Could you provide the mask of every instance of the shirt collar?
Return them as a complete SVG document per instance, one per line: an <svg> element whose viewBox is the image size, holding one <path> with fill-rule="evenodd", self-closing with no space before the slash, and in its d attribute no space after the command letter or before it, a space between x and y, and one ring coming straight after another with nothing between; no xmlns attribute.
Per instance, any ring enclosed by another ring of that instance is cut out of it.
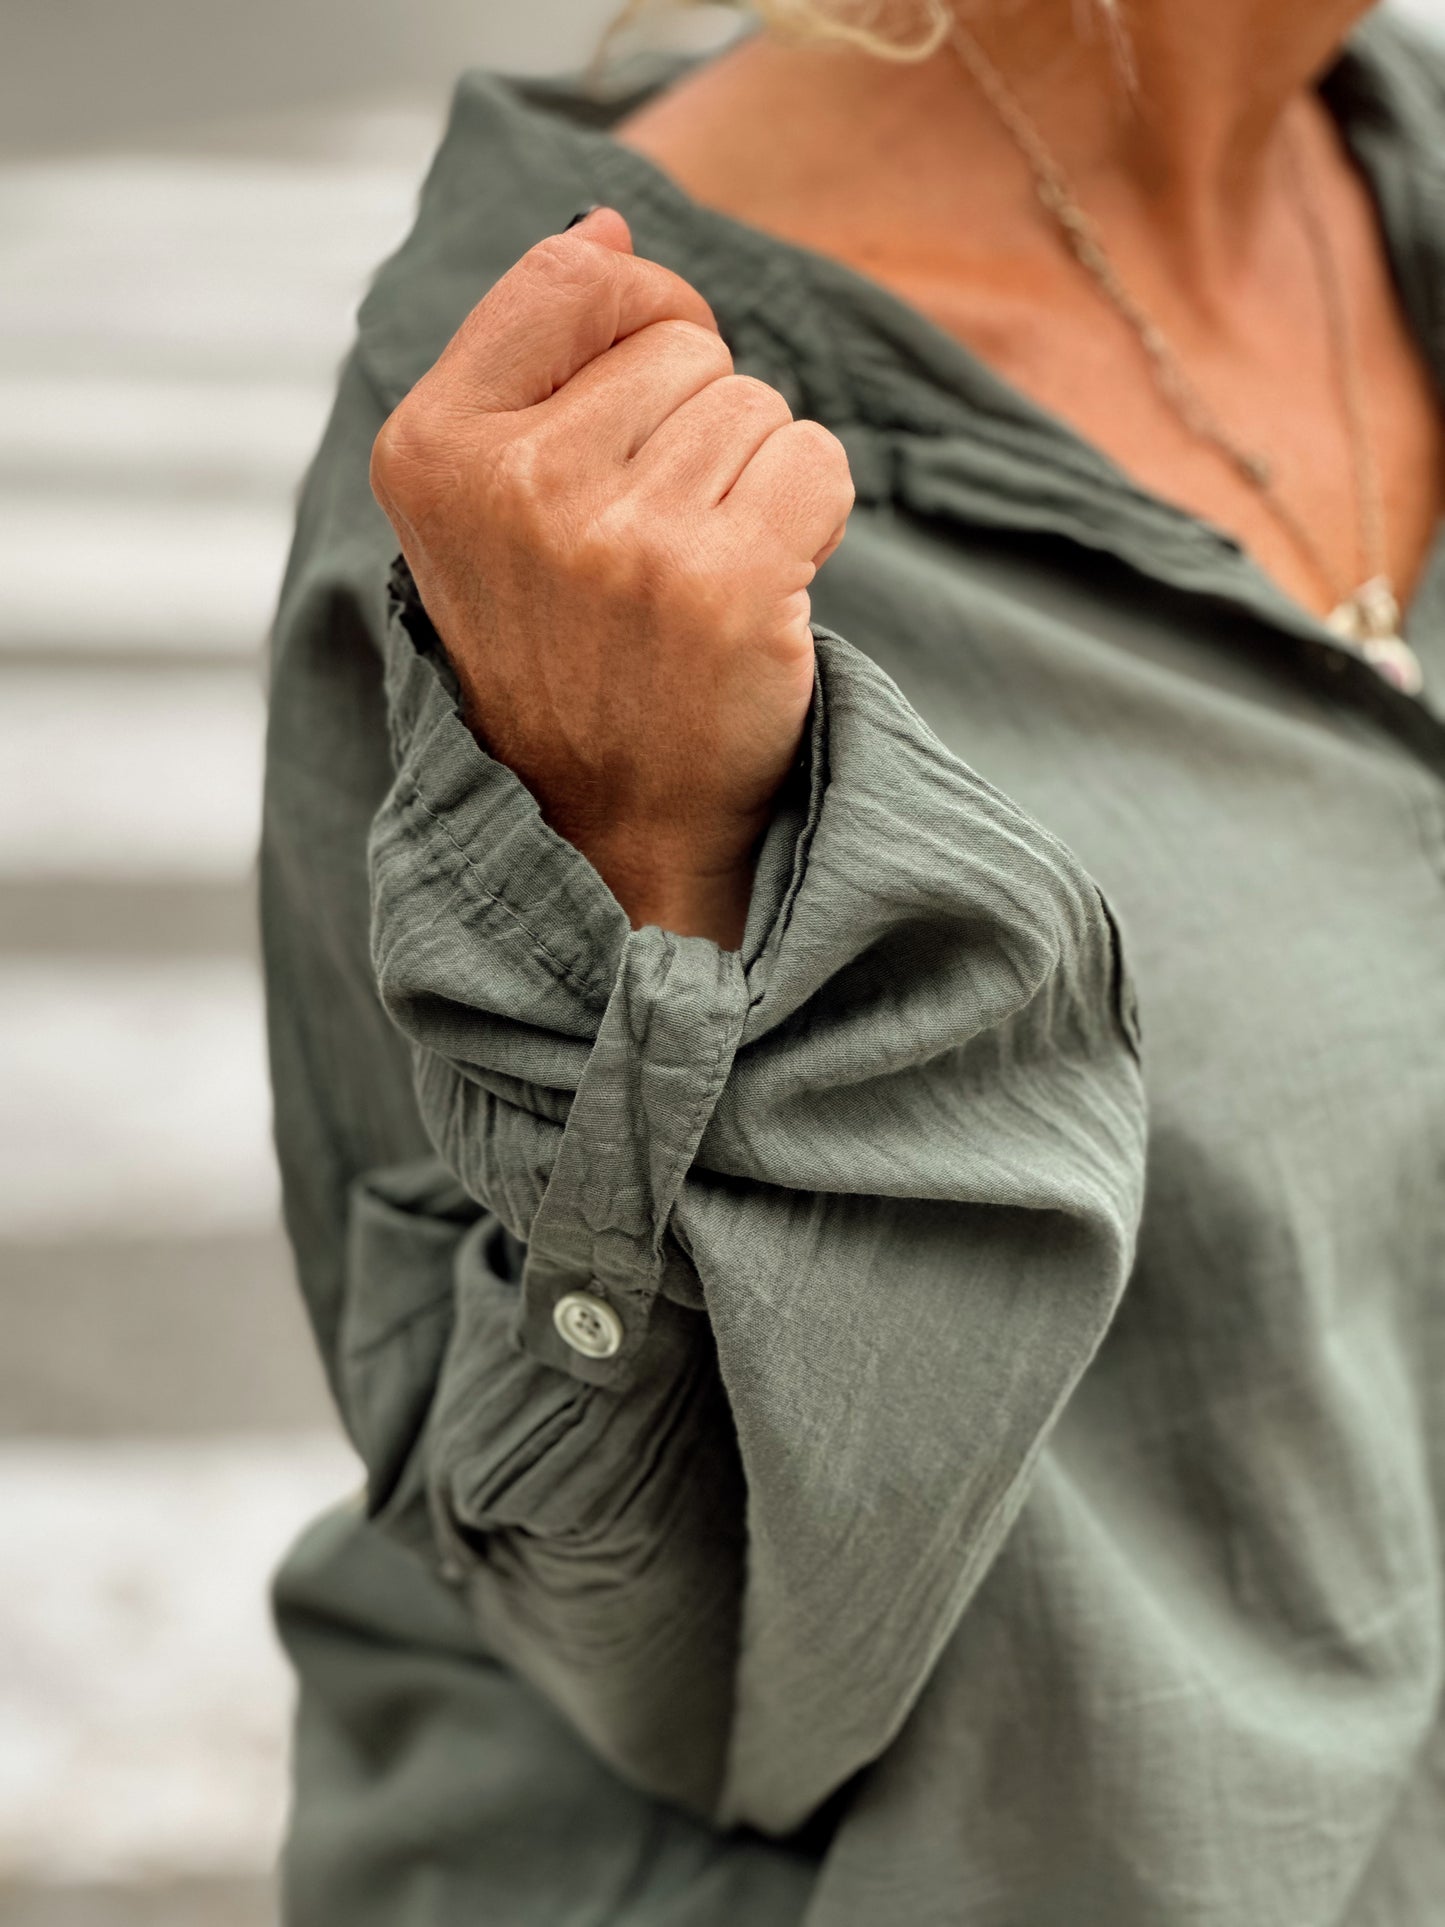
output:
<svg viewBox="0 0 1445 1927"><path fill-rule="evenodd" d="M360 351L386 401L393 404L425 372L481 292L540 236L560 229L578 206L600 199L628 217L638 250L683 274L710 300L739 368L774 383L794 408L829 425L848 446L861 501L891 501L932 518L1049 532L1120 557L1155 579L1222 598L1318 643L1323 627L1258 569L1233 536L1141 488L1108 456L994 372L980 358L885 288L847 267L699 204L645 157L611 139L608 129L637 96L602 104L563 84L523 85L473 73L459 84L447 133L423 190L422 216L403 248L383 268L359 313ZM1408 316L1445 394L1445 56L1390 16L1374 14L1356 28L1320 88L1371 188Z"/></svg>

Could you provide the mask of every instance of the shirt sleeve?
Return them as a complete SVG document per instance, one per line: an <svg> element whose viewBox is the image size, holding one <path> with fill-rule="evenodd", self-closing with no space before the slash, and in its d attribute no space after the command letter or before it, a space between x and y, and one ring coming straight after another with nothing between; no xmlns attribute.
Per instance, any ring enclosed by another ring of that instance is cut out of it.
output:
<svg viewBox="0 0 1445 1927"><path fill-rule="evenodd" d="M461 1236L427 1303L446 1300L427 1411L408 1470L382 1514L416 1522L498 1653L534 1681L620 1773L719 1822L786 1834L888 1743L905 1718L1023 1500L1034 1460L1108 1323L1128 1275L1141 1200L1145 1126L1134 1003L1107 905L1070 851L945 749L872 660L821 628L806 752L765 843L741 949L630 924L589 862L547 827L526 787L463 726L453 675L402 567L389 591L383 656L394 775L369 831L372 961L381 1001L410 1047L419 1112L442 1167L486 1215Z"/></svg>

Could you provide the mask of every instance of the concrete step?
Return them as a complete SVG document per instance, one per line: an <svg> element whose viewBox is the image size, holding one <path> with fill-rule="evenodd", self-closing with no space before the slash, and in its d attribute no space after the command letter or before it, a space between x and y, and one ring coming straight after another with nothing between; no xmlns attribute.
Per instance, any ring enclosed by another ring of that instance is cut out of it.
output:
<svg viewBox="0 0 1445 1927"><path fill-rule="evenodd" d="M238 880L251 873L258 837L264 710L260 665L253 655L232 665L188 666L7 665L0 654L0 879Z"/></svg>
<svg viewBox="0 0 1445 1927"><path fill-rule="evenodd" d="M402 238L412 218L422 158L406 166L194 157L184 164L168 157L110 155L0 166L0 220L5 274L0 279L0 368L49 376L89 374L307 381L326 385L349 332L349 319L372 267Z"/></svg>
<svg viewBox="0 0 1445 1927"><path fill-rule="evenodd" d="M271 1880L243 1878L101 1886L83 1885L0 1887L0 1927L277 1927L277 1898Z"/></svg>
<svg viewBox="0 0 1445 1927"><path fill-rule="evenodd" d="M239 957L154 960L35 958L0 960L0 1143L0 1239L15 1244L64 1244L103 1239L255 1235L276 1222L277 1186L270 1142L270 1104L259 984L253 967Z"/></svg>
<svg viewBox="0 0 1445 1927"><path fill-rule="evenodd" d="M290 491L277 488L272 498L220 499L79 488L41 490L21 484L0 491L0 575L7 587L0 613L0 658L7 649L172 652L254 656L264 641L271 620L291 533Z"/></svg>
<svg viewBox="0 0 1445 1927"><path fill-rule="evenodd" d="M332 1428L336 1422L281 1230L207 1238L97 1238L60 1243L0 1245L0 1436L16 1438L192 1437Z"/></svg>
<svg viewBox="0 0 1445 1927"><path fill-rule="evenodd" d="M268 1576L304 1521L356 1490L355 1457L329 1433L172 1440L0 1440L0 1734L0 1884L120 1886L158 1881L255 1879L273 1860L285 1802L285 1750L292 1687L266 1615Z"/></svg>
<svg viewBox="0 0 1445 1927"><path fill-rule="evenodd" d="M163 500L258 497L269 506L289 498L319 436L330 398L323 383L303 381L146 377L104 372L66 376L11 372L0 380L0 501L21 490L26 499L72 490L110 503L146 489Z"/></svg>
<svg viewBox="0 0 1445 1927"><path fill-rule="evenodd" d="M100 876L7 878L0 874L0 931L4 932L4 956L80 960L209 957L254 958L257 948L256 909L251 877L221 878L136 879Z"/></svg>
<svg viewBox="0 0 1445 1927"><path fill-rule="evenodd" d="M68 0L62 16L47 0L7 0L8 59L0 68L0 139L6 146L53 146L59 141L147 141L155 129L314 103L330 95L424 88L440 101L458 69L476 63L551 69L585 60L618 0L530 0L527 6L477 5L475 0L412 0L402 9L386 0L310 0L303 9L282 0L255 0L245 9L199 8L185 0L130 0L122 13L110 0Z"/></svg>

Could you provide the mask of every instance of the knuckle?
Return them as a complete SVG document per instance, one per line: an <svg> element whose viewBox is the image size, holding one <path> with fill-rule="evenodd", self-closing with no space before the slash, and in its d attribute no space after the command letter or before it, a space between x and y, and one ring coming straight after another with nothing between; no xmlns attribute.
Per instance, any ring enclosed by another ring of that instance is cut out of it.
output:
<svg viewBox="0 0 1445 1927"><path fill-rule="evenodd" d="M651 607L661 599L669 572L664 546L649 518L639 515L637 505L624 495L598 504L579 526L569 548L569 563L573 576L586 586L590 595L630 606Z"/></svg>
<svg viewBox="0 0 1445 1927"><path fill-rule="evenodd" d="M733 356L720 335L698 323L679 317L670 317L649 324L646 332L649 346L657 352L715 369L720 376L731 373Z"/></svg>
<svg viewBox="0 0 1445 1927"><path fill-rule="evenodd" d="M821 424L811 420L803 420L794 423L788 432L796 438L799 458L805 460L822 485L852 500L854 491L850 465L846 450L838 437Z"/></svg>
<svg viewBox="0 0 1445 1927"><path fill-rule="evenodd" d="M534 243L521 258L520 264L544 272L566 271L568 262L575 262L580 254L578 248L560 235L549 235Z"/></svg>
<svg viewBox="0 0 1445 1927"><path fill-rule="evenodd" d="M536 242L493 287L474 312L479 333L483 336L503 317L514 324L535 313L558 308L579 309L606 299L608 289L626 271L627 259L598 244L553 235Z"/></svg>
<svg viewBox="0 0 1445 1927"><path fill-rule="evenodd" d="M426 474L435 464L437 438L430 408L413 394L401 402L386 419L373 442L370 463L370 474L373 487L391 494L399 494L414 488L418 479Z"/></svg>
<svg viewBox="0 0 1445 1927"><path fill-rule="evenodd" d="M373 441L370 457L370 478L374 490L384 490L392 487L401 459L399 443L400 435L395 412L383 424Z"/></svg>
<svg viewBox="0 0 1445 1927"><path fill-rule="evenodd" d="M503 281L515 279L538 298L568 299L576 303L595 300L604 289L622 289L643 279L651 266L630 255L578 235L564 233L545 237L529 248Z"/></svg>
<svg viewBox="0 0 1445 1927"><path fill-rule="evenodd" d="M793 424L793 434L801 450L805 450L815 461L840 462L846 467L848 458L842 444L834 433L816 420L804 417Z"/></svg>
<svg viewBox="0 0 1445 1927"><path fill-rule="evenodd" d="M777 389L754 375L735 375L728 376L724 384L728 399L739 411L775 420L781 425L791 422L793 418L787 402Z"/></svg>
<svg viewBox="0 0 1445 1927"><path fill-rule="evenodd" d="M609 262L617 258L613 251L577 238L568 239L565 235L551 235L537 242L520 258L516 271L528 278L537 278L550 284L591 285L609 272Z"/></svg>
<svg viewBox="0 0 1445 1927"><path fill-rule="evenodd" d="M500 436L488 450L482 467L484 487L491 502L505 504L516 513L555 500L564 481L556 472L556 463L545 438L533 430Z"/></svg>

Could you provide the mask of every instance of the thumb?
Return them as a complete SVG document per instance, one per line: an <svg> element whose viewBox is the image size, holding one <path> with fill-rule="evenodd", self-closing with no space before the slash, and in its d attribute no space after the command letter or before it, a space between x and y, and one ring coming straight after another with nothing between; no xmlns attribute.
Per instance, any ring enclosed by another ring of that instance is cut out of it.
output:
<svg viewBox="0 0 1445 1927"><path fill-rule="evenodd" d="M584 366L628 335L661 320L678 319L716 330L715 318L703 297L679 276L659 264L634 255L628 223L615 209L590 209L571 230L539 241L492 287L464 321L424 380L436 400L463 412L511 412L545 400Z"/></svg>
<svg viewBox="0 0 1445 1927"><path fill-rule="evenodd" d="M630 254L634 252L628 221L615 209L604 205L595 204L582 210L569 221L564 232L580 234L584 238L608 247L617 252Z"/></svg>

